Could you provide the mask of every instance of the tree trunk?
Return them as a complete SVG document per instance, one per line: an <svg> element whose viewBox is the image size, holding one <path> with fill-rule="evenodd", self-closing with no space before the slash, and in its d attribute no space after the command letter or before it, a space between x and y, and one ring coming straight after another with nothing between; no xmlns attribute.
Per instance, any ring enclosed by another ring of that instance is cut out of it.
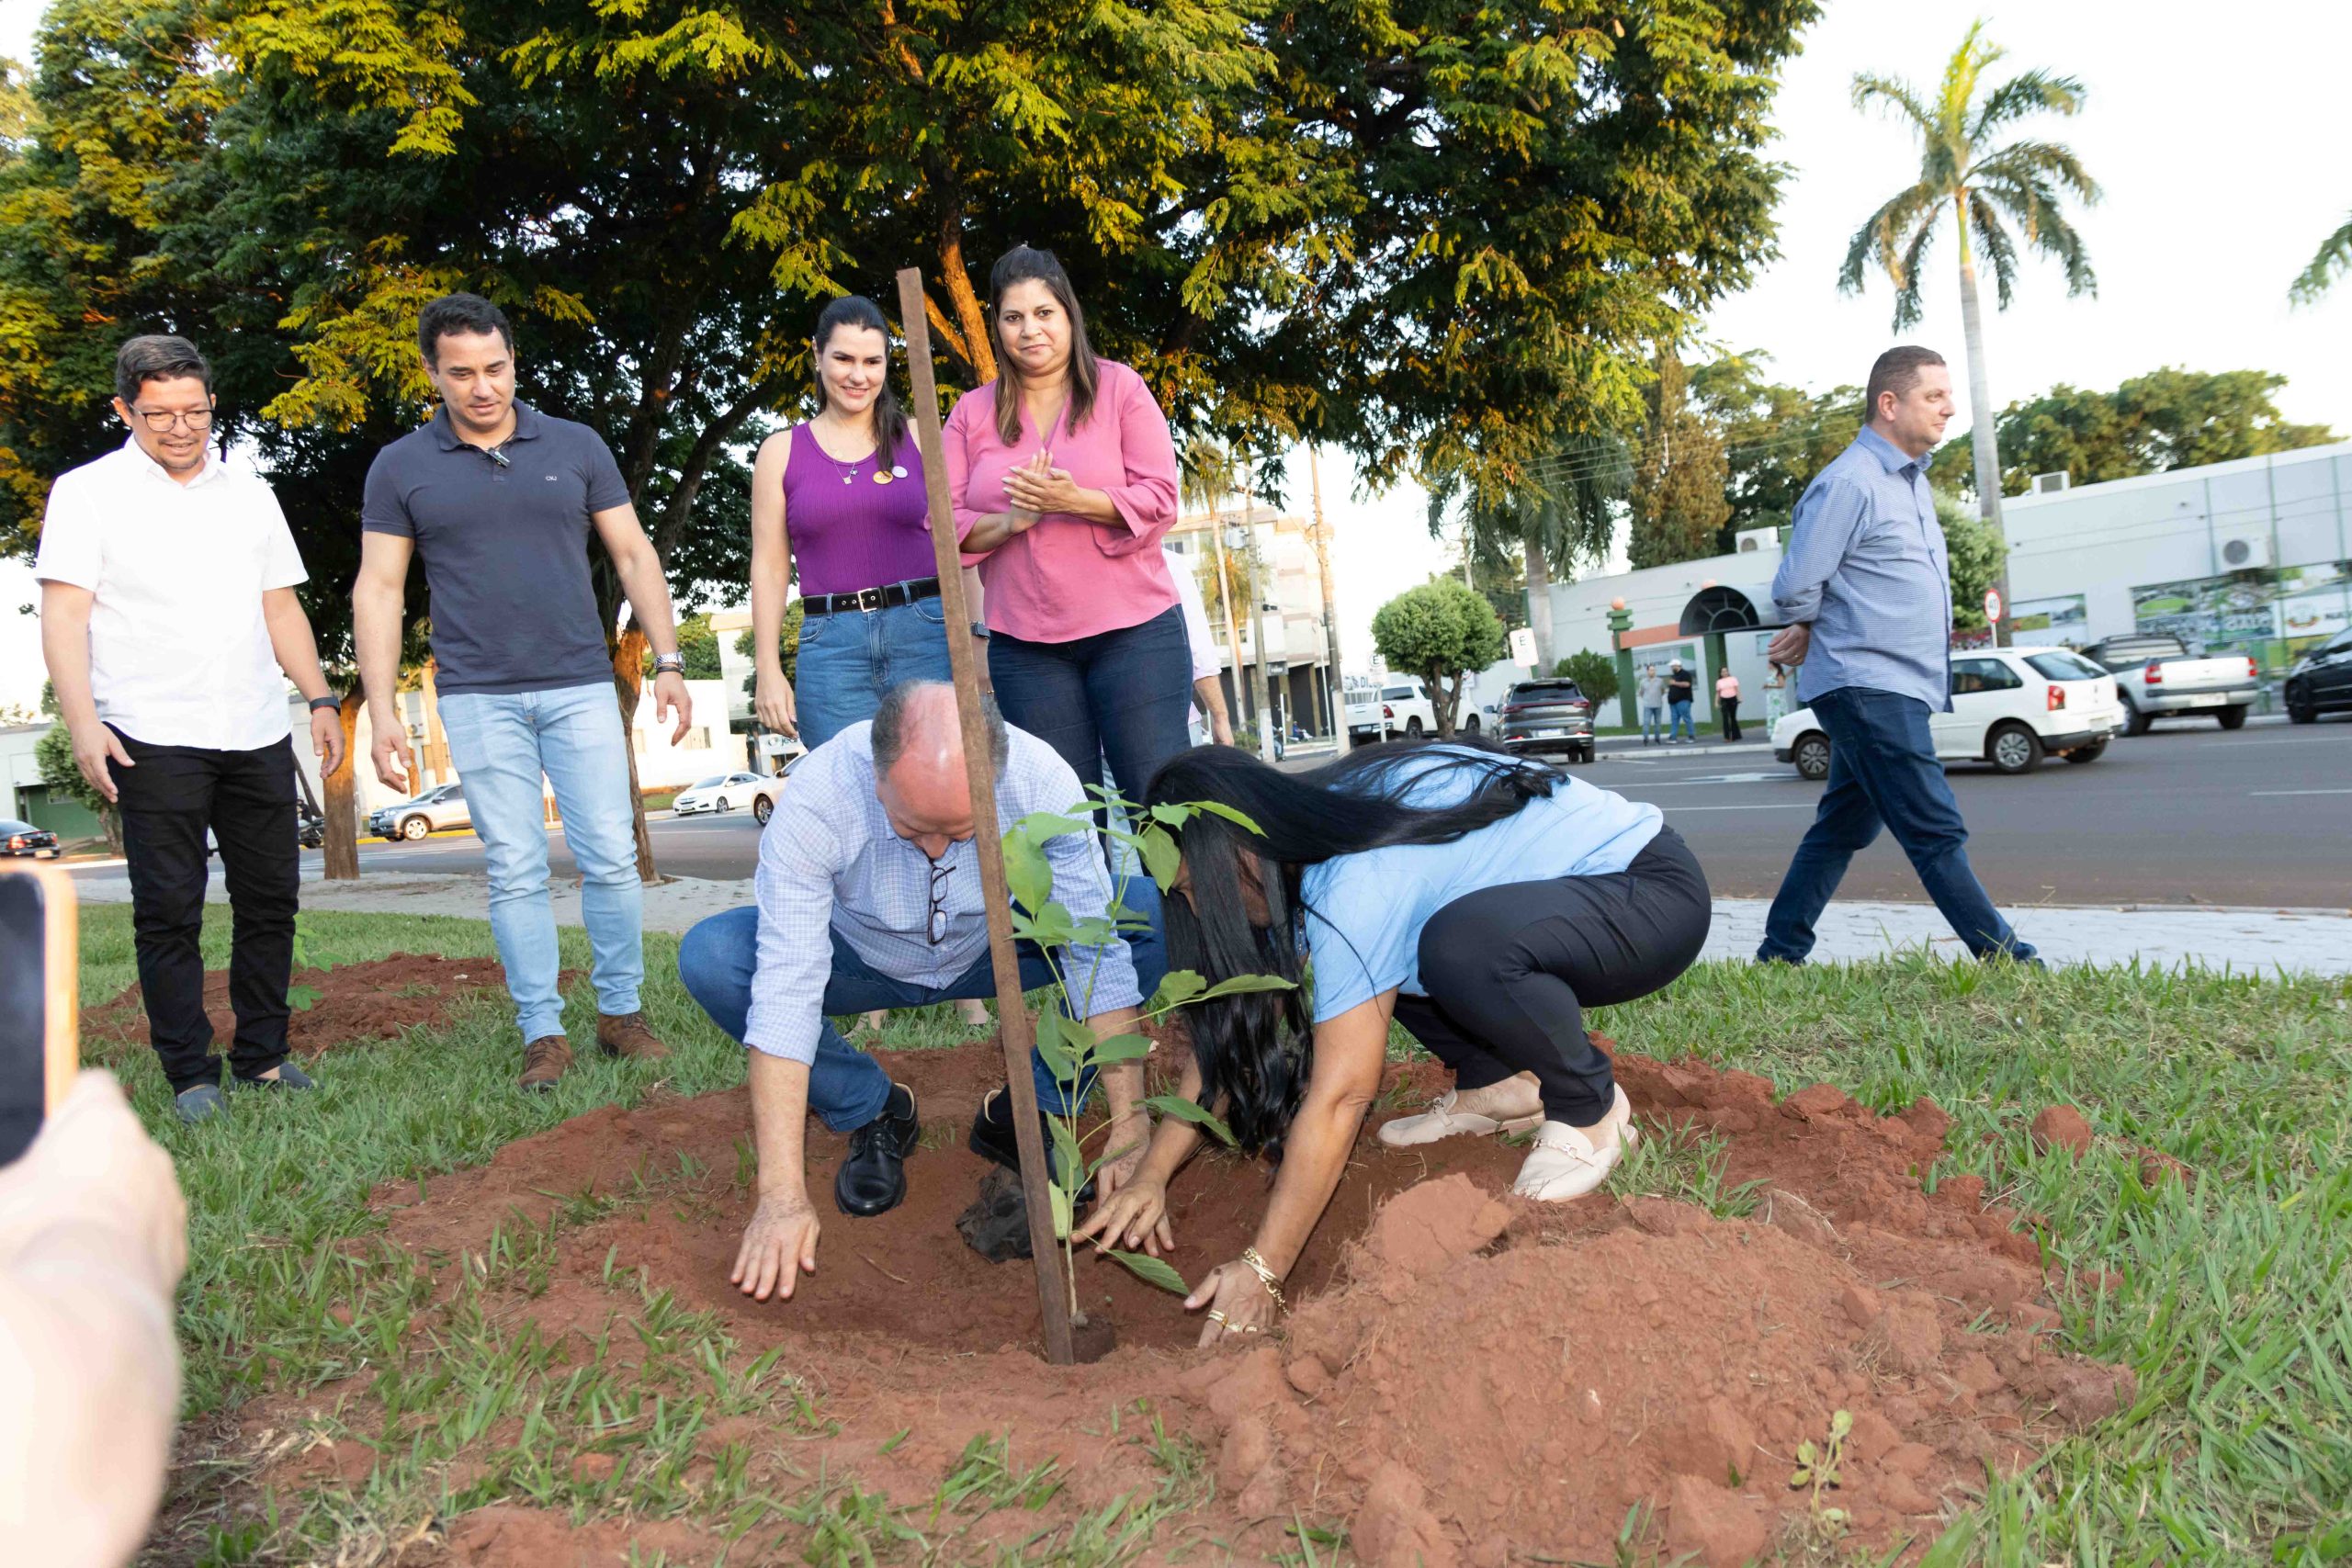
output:
<svg viewBox="0 0 2352 1568"><path fill-rule="evenodd" d="M650 886L659 881L635 757L633 721L642 684L642 669L648 640L632 615L631 625L620 635L614 657L614 678L621 716L623 746L628 760L632 809L632 829L640 880Z"/></svg>
<svg viewBox="0 0 2352 1568"><path fill-rule="evenodd" d="M1461 696L1468 677L1468 671L1456 672L1452 682L1447 682L1433 671L1423 682L1434 696L1437 732L1439 739L1451 739L1454 733L1455 719Z"/></svg>
<svg viewBox="0 0 2352 1568"><path fill-rule="evenodd" d="M974 291L963 256L960 203L950 201L943 209L940 238L942 275L954 317L956 333L966 348L963 355L978 382L993 382L998 373L986 309Z"/></svg>
<svg viewBox="0 0 2352 1568"><path fill-rule="evenodd" d="M1550 675L1555 659L1553 614L1549 592L1548 563L1544 547L1544 525L1541 512L1531 508L1522 533L1525 588L1529 626L1535 636L1538 660L1536 675Z"/></svg>
<svg viewBox="0 0 2352 1568"><path fill-rule="evenodd" d="M345 744L342 764L321 781L324 798L322 857L324 880L356 880L360 874L356 854L357 829L356 794L357 722L366 698L356 682L341 701L338 714Z"/></svg>
<svg viewBox="0 0 2352 1568"><path fill-rule="evenodd" d="M1994 579L2002 601L2002 615L1992 626L1996 647L2010 646L2010 601L1995 412L1989 391L1980 308L1969 228L1968 197L1963 192L1955 197L1964 337L1969 367L1973 449L1981 517L1990 525L2003 553Z"/></svg>
<svg viewBox="0 0 2352 1568"><path fill-rule="evenodd" d="M1243 525L1249 547L1244 558L1254 646L1252 686L1259 715L1260 757L1270 763L1275 757L1275 740L1269 684L1270 654L1266 642L1263 615L1263 593L1259 578L1254 524L1254 483L1245 469Z"/></svg>
<svg viewBox="0 0 2352 1568"><path fill-rule="evenodd" d="M1309 443L1308 453L1315 519L1315 533L1327 647L1327 698L1331 732L1336 739L1341 739L1341 705L1342 672L1340 636L1336 623L1335 599L1329 556L1330 529L1324 516L1319 486L1319 467L1315 444Z"/></svg>
<svg viewBox="0 0 2352 1568"><path fill-rule="evenodd" d="M1246 722L1244 694L1246 685L1236 617L1232 575L1228 564L1221 521L1217 510L1215 486L1211 485L1204 497L1211 525L1209 531L1217 568L1220 607L1227 634L1227 644L1232 673L1232 709L1237 722Z"/></svg>

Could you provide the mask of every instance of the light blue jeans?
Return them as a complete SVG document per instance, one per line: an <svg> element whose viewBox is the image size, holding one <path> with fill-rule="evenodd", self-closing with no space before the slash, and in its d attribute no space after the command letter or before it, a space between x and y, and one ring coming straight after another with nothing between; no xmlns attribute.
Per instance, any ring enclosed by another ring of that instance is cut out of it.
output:
<svg viewBox="0 0 2352 1568"><path fill-rule="evenodd" d="M1695 731L1693 728L1693 704L1690 700L1669 703L1670 722L1668 739L1669 742L1678 736L1686 739L1695 740Z"/></svg>
<svg viewBox="0 0 2352 1568"><path fill-rule="evenodd" d="M593 976L601 1013L621 1015L638 1012L642 978L641 886L635 860L627 744L613 685L601 682L582 686L509 694L465 693L441 697L439 710L476 832L486 847L491 924L525 1042L563 1033L557 931L548 888L548 837L543 808L542 776L551 786L563 819L567 846L582 878L582 913L593 953Z"/></svg>
<svg viewBox="0 0 2352 1568"><path fill-rule="evenodd" d="M1655 741L1664 737L1664 709L1662 705L1645 705L1641 707L1643 722L1643 735L1645 741Z"/></svg>

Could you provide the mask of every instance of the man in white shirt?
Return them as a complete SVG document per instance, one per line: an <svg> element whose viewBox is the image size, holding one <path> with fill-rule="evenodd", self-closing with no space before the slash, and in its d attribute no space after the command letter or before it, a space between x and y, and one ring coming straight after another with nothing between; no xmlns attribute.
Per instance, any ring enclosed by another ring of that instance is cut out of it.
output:
<svg viewBox="0 0 2352 1568"><path fill-rule="evenodd" d="M1180 597L1191 655L1194 704L1188 717L1193 743L1233 744L1233 734L1219 674L1222 664L1208 622L1194 561L1163 544L1163 553Z"/></svg>
<svg viewBox="0 0 2352 1568"><path fill-rule="evenodd" d="M198 942L208 876L208 830L218 843L234 916L229 994L237 1022L229 1061L237 1085L284 1090L311 1088L310 1078L286 1060L288 986L299 889L295 769L285 687L289 677L311 705L311 738L324 773L341 765L344 744L337 699L329 694L307 617L293 589L307 578L278 502L264 479L208 449L214 414L210 367L194 346L178 336L137 336L117 355L115 412L130 432L122 448L60 476L51 488L34 572L42 584L42 642L51 681L83 777L120 812L131 892L138 970L153 1042L184 1121L201 1122L223 1109Z"/></svg>

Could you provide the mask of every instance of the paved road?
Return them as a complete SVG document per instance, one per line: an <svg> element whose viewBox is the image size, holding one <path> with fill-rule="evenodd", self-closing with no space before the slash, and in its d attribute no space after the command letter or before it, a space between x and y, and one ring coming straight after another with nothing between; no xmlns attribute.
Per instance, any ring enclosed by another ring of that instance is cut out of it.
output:
<svg viewBox="0 0 2352 1568"><path fill-rule="evenodd" d="M2352 905L2352 721L2308 727L2253 727L2231 736L2207 728L2160 728L2143 739L2115 740L2102 759L2082 767L2052 761L2030 776L2001 777L1982 765L1955 765L1950 775L1972 830L1971 859L2004 905L2154 903L2336 908ZM1759 748L1701 754L1612 749L1577 776L1660 806L1697 851L1719 895L1770 897L1820 792ZM754 864L757 828L747 813L653 823L657 860L666 873L700 877L749 877ZM430 872L480 872L481 846L469 836L362 848L363 865ZM1857 858L1842 891L1852 897L1920 901L1923 896L1898 848L1885 838ZM559 833L550 849L557 874L575 874Z"/></svg>

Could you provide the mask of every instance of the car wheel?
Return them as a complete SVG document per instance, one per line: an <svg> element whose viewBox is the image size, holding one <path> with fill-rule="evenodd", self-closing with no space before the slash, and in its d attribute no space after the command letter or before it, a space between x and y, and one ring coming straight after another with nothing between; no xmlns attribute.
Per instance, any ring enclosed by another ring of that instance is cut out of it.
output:
<svg viewBox="0 0 2352 1568"><path fill-rule="evenodd" d="M2130 738L2144 735L2148 730L2152 721L2128 699L2123 699L2122 704L2124 714L2123 734Z"/></svg>
<svg viewBox="0 0 2352 1568"><path fill-rule="evenodd" d="M1467 717L1464 726L1464 732L1474 736L1480 734L1481 723L1479 716L1473 714Z"/></svg>
<svg viewBox="0 0 2352 1568"><path fill-rule="evenodd" d="M2065 761L2071 763L2086 763L2095 761L2103 754L2109 742L2103 739L2072 749L2064 754Z"/></svg>
<svg viewBox="0 0 2352 1568"><path fill-rule="evenodd" d="M1592 743L1587 743L1576 752L1577 760L1586 764L1594 763L1596 757L1596 748Z"/></svg>
<svg viewBox="0 0 2352 1568"><path fill-rule="evenodd" d="M1826 779L1830 770L1831 747L1826 736L1819 732L1810 732L1800 737L1791 750L1792 761L1801 776L1809 781L1819 782Z"/></svg>
<svg viewBox="0 0 2352 1568"><path fill-rule="evenodd" d="M425 838L430 830L430 822L423 815L406 818L399 824L399 834L401 839L413 841Z"/></svg>
<svg viewBox="0 0 2352 1568"><path fill-rule="evenodd" d="M769 820L773 814L774 807L772 799L764 795L754 797L752 809L756 823L763 827Z"/></svg>
<svg viewBox="0 0 2352 1568"><path fill-rule="evenodd" d="M727 797L722 795L716 800L713 809L716 814L727 814L730 809L730 804Z"/></svg>
<svg viewBox="0 0 2352 1568"><path fill-rule="evenodd" d="M2248 708L2245 704L2222 707L2216 715L2221 729L2233 731L2243 728L2247 716Z"/></svg>
<svg viewBox="0 0 2352 1568"><path fill-rule="evenodd" d="M2309 705L2300 705L2290 702L2286 710L2290 722L2298 725L2308 725L2315 722L2318 716L2315 708Z"/></svg>
<svg viewBox="0 0 2352 1568"><path fill-rule="evenodd" d="M1419 739L1423 733L1423 727L1418 716L1409 716L1407 722L1405 733L1408 739Z"/></svg>
<svg viewBox="0 0 2352 1568"><path fill-rule="evenodd" d="M2044 752L2039 737L2029 728L2015 723L2000 726L1988 740L1986 757L1999 773L2010 774L2029 773L2042 761Z"/></svg>

